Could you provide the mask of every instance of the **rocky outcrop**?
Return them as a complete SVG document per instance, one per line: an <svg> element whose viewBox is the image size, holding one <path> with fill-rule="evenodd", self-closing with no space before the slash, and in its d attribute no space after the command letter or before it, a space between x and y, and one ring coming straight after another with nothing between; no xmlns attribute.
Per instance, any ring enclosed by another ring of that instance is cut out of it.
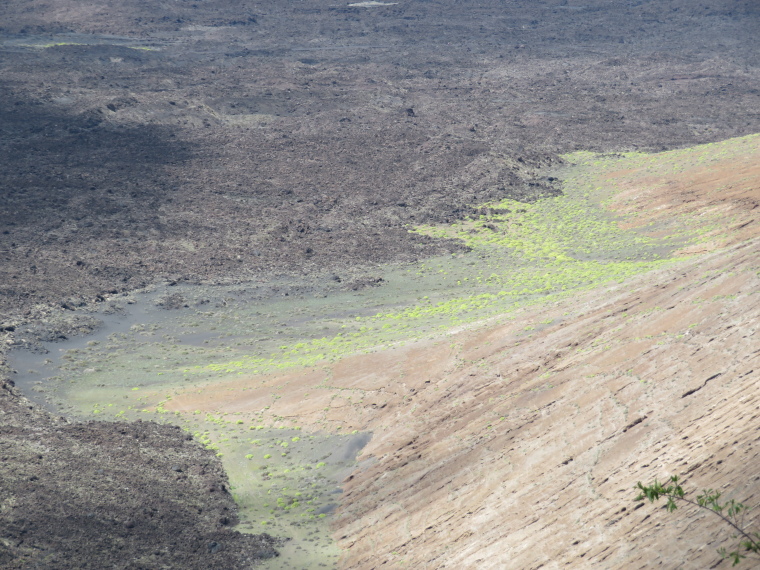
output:
<svg viewBox="0 0 760 570"><path fill-rule="evenodd" d="M276 540L266 535L244 535L230 529L237 521L236 506L228 490L227 478L217 458L177 427L147 422L125 424L101 422L73 423L48 415L17 394L9 381L0 383L0 565L4 568L176 568L217 569L248 568L261 559L276 556Z"/></svg>

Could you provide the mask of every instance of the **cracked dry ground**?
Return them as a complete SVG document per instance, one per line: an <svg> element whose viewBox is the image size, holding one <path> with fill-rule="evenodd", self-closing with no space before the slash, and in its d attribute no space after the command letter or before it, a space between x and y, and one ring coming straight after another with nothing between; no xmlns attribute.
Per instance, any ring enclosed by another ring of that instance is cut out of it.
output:
<svg viewBox="0 0 760 570"><path fill-rule="evenodd" d="M713 251L630 282L522 313L516 319L454 334L445 339L347 359L330 368L330 387L321 398L302 398L324 380L324 371L269 377L264 387L256 377L218 385L217 396L190 394L172 400L173 410L251 410L269 404L272 388L287 384L287 393L268 410L274 416L297 416L304 425L338 418L347 429L370 430L376 434L360 456L364 466L346 480L344 501L334 528L344 553L340 568L408 567L413 568L652 568L708 568L723 564L715 549L732 544L729 533L715 517L686 507L671 515L650 505L634 502L634 484L676 474L685 478L687 489L715 488L750 506L760 501L758 469L760 336L758 205L760 194L756 156L716 166L724 175L710 178L707 167L628 189L619 196L619 204L648 203L652 191L664 196L648 218L709 207L736 230L728 239L713 241ZM363 393L360 404L341 394ZM724 182L730 187L725 192L714 192Z"/></svg>

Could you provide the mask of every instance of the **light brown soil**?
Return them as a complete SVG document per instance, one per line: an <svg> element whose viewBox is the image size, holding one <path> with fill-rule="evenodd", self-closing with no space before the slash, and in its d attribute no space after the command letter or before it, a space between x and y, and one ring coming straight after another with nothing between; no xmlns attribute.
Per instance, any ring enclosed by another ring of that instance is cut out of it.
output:
<svg viewBox="0 0 760 570"><path fill-rule="evenodd" d="M634 484L677 474L685 478L687 489L717 488L750 506L760 501L760 484L755 476L760 455L757 445L760 302L760 238L753 238L673 267L641 278L633 284L601 290L548 307L522 313L516 321L460 332L442 340L347 359L322 369L276 377L238 379L216 390L174 397L170 409L185 410L266 411L273 416L296 417L306 427L334 426L375 432L361 458L375 460L346 480L343 506L335 531L345 553L340 568L377 568L386 564L417 568L524 568L553 567L650 568L708 568L720 560L715 549L732 543L727 531L717 518L687 509L670 516L652 506L634 502ZM743 236L758 224L755 204L760 196L756 168L724 164L723 171L751 181L735 192L715 199L715 180L710 184L704 170L676 184L698 204L719 204L746 224ZM667 194L651 212L682 210L682 191ZM272 390L283 386L283 397L272 404Z"/></svg>
<svg viewBox="0 0 760 570"><path fill-rule="evenodd" d="M681 253L690 254L708 251L742 242L760 234L757 209L760 204L758 189L760 185L760 167L757 149L738 157L715 158L707 165L690 166L681 171L659 176L647 176L642 169L623 172L615 172L609 175L610 182L617 181L620 191L610 205L613 210L624 215L634 212L644 213L622 227L642 227L648 223L670 219L680 215L698 214L702 216L714 217L720 220L720 229L712 234L728 234L724 237L719 235L706 244L684 248Z"/></svg>

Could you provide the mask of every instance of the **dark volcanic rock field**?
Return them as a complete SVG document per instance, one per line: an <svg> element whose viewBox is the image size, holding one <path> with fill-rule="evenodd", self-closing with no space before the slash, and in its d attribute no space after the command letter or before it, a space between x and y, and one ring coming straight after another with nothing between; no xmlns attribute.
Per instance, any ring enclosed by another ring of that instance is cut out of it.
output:
<svg viewBox="0 0 760 570"><path fill-rule="evenodd" d="M238 282L283 277L307 284L368 283L377 263L409 261L462 248L458 243L408 233L412 225L465 218L476 204L505 197L528 201L563 191L548 171L568 151L662 150L760 132L760 8L756 1L626 0L414 1L367 3L304 1L187 0L162 2L139 0L13 0L0 4L0 333L5 347L24 341L13 336L22 327L154 282ZM227 528L237 519L218 460L171 428L154 424L70 424L32 408L6 384L0 400L0 566L14 568L239 568L273 554L273 540L239 535Z"/></svg>
<svg viewBox="0 0 760 570"><path fill-rule="evenodd" d="M278 540L267 535L243 535L230 529L237 521L236 506L228 490L228 479L211 451L203 449L177 427L144 422L116 424L107 422L69 423L27 405L7 382L0 384L0 460L2 499L0 506L0 567L5 568L217 568L222 569L251 567L259 560L275 556Z"/></svg>
<svg viewBox="0 0 760 570"><path fill-rule="evenodd" d="M365 268L379 262L408 260L458 247L407 233L406 225L462 218L472 203L508 196L529 200L561 191L541 170L558 160L556 152L575 150L658 150L756 132L760 123L757 35L759 11L756 2L567 2L403 2L372 8L312 1L262 4L225 0L212 2L13 2L0 7L0 257L0 306L9 316L40 303L57 303L72 296L88 301L155 280L257 279L278 272L313 277Z"/></svg>

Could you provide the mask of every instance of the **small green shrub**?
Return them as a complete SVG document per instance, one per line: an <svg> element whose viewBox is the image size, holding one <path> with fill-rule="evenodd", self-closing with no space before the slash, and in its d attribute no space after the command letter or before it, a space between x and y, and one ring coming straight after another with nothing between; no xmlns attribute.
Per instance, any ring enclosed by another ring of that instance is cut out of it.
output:
<svg viewBox="0 0 760 570"><path fill-rule="evenodd" d="M760 533L747 531L744 527L743 520L739 515L747 511L747 507L733 499L720 503L721 493L710 489L704 490L696 497L696 501L687 498L677 476L671 476L668 486L664 486L655 479L652 485L647 486L638 481L636 487L640 492L635 501L641 501L647 498L651 503L663 498L667 499L666 508L670 513L677 509L677 501L681 501L698 507L716 515L732 528L736 533L733 538L739 538L739 545L731 552L722 547L717 551L723 559L730 559L733 567L738 565L742 559L748 558L760 560Z"/></svg>

